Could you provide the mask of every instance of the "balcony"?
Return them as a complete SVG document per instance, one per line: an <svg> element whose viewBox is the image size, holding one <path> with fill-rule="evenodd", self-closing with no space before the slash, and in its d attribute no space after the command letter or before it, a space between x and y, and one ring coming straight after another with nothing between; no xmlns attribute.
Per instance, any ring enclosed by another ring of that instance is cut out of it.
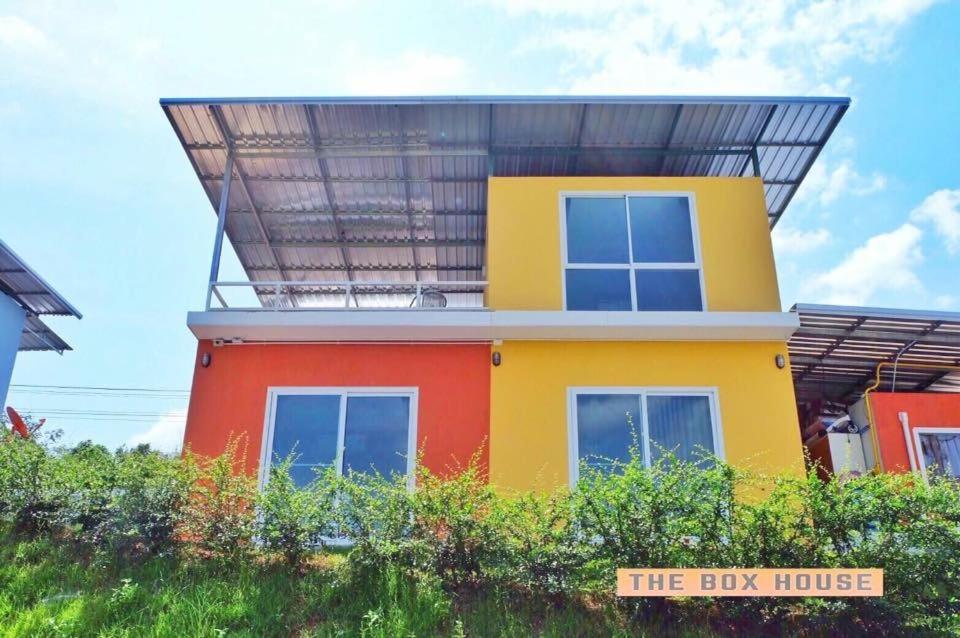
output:
<svg viewBox="0 0 960 638"><path fill-rule="evenodd" d="M209 284L206 311L234 310L239 311L358 311L408 310L413 311L450 311L483 310L487 281L375 281L216 281ZM240 295L230 293L242 291Z"/></svg>

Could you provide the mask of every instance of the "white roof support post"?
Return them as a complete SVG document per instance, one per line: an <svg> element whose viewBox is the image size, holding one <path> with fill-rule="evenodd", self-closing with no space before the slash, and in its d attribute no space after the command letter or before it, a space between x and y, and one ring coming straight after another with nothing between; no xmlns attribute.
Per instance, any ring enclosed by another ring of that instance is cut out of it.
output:
<svg viewBox="0 0 960 638"><path fill-rule="evenodd" d="M234 158L232 153L228 151L218 209L218 218L215 237L205 308L210 310L214 286L218 279L226 220L229 204L229 198L232 179Z"/></svg>

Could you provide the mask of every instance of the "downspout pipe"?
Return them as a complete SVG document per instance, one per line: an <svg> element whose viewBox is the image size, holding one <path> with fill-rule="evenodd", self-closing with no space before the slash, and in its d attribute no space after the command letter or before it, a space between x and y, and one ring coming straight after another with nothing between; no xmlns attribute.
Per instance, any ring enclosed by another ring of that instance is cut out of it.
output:
<svg viewBox="0 0 960 638"><path fill-rule="evenodd" d="M871 432L871 440L874 446L876 465L880 472L884 472L884 467L877 429L869 398L870 393L874 391L880 386L882 369L896 364L900 368L935 370L943 371L950 370L960 371L960 365L942 365L911 363L903 363L887 361L879 363L876 367L874 379L870 386L864 391L863 398L865 403L868 425ZM911 464L915 464L912 457Z"/></svg>
<svg viewBox="0 0 960 638"><path fill-rule="evenodd" d="M917 462L915 459L915 452L912 440L908 412L902 411L898 413L898 418L901 424L902 428L908 456L911 471L914 472L918 471Z"/></svg>

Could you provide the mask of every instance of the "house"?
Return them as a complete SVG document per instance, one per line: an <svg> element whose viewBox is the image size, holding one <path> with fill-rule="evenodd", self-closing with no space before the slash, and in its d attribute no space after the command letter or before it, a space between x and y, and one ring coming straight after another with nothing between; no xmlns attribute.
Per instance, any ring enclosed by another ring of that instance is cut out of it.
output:
<svg viewBox="0 0 960 638"><path fill-rule="evenodd" d="M43 315L63 315L81 318L82 314L45 281L2 241L0 241L0 406L5 405L16 357L19 351L53 351L60 354L72 348L39 318Z"/></svg>
<svg viewBox="0 0 960 638"><path fill-rule="evenodd" d="M960 479L960 313L954 312L797 304L791 309L798 314L801 325L788 342L805 444L812 458L820 461L824 474L864 473L870 471L899 472L919 471L926 479L933 471Z"/></svg>
<svg viewBox="0 0 960 638"><path fill-rule="evenodd" d="M164 99L160 102L218 217L206 304L186 320L198 343L184 445L201 454L219 454L233 436L247 440L249 469L265 477L271 463L295 450L294 478L305 483L320 466L412 473L416 460L441 473L478 455L494 484L505 489L547 488L575 483L580 463L625 457L635 439L649 462L667 448L686 458L708 451L735 463L767 470L802 470L803 456L786 342L800 324L796 314L781 310L769 229L777 222L850 103L846 98L441 97L417 98ZM224 238L230 241L248 279L222 282L218 273Z"/></svg>

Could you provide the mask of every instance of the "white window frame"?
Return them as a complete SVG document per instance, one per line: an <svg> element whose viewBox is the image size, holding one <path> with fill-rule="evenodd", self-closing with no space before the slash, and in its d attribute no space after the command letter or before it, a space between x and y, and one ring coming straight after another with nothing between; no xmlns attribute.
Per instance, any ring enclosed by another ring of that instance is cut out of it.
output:
<svg viewBox="0 0 960 638"><path fill-rule="evenodd" d="M625 270L629 272L631 304L631 312L706 312L708 308L702 262L700 236L695 193L688 191L561 191L559 195L561 258L562 271L561 275L563 310L568 311L567 301L566 276L568 269ZM629 202L629 197L654 197L687 198L694 254L694 261L690 263L682 262L650 262L634 263ZM628 263L623 264L607 263L569 263L567 247L566 202L572 198L596 198L600 199L623 198L625 206L628 253ZM639 310L637 302L635 270L694 270L698 272L701 306L701 311L661 311Z"/></svg>
<svg viewBox="0 0 960 638"><path fill-rule="evenodd" d="M913 427L914 447L917 458L917 463L920 468L922 476L925 482L929 483L926 462L922 449L920 434L951 434L960 435L960 427Z"/></svg>
<svg viewBox="0 0 960 638"><path fill-rule="evenodd" d="M300 396L339 395L340 400L335 464L338 476L343 474L343 463L346 419L347 399L351 397L408 397L410 401L407 448L407 463L406 472L408 488L412 490L415 485L415 474L417 443L417 423L419 387L326 387L310 386L302 387L288 386L278 387L270 386L267 391L267 395L258 478L259 489L263 489L269 477L273 454L273 446L277 401L278 397L287 395Z"/></svg>
<svg viewBox="0 0 960 638"><path fill-rule="evenodd" d="M719 407L719 392L717 387L676 387L654 386L622 387L589 387L569 387L567 391L568 425L568 466L570 487L574 488L579 478L580 465L579 452L577 410L577 397L583 395L626 395L639 397L641 417L640 423L644 458L644 463L648 468L651 464L647 399L651 396L708 396L714 449L713 454L720 459L725 459L724 440Z"/></svg>

